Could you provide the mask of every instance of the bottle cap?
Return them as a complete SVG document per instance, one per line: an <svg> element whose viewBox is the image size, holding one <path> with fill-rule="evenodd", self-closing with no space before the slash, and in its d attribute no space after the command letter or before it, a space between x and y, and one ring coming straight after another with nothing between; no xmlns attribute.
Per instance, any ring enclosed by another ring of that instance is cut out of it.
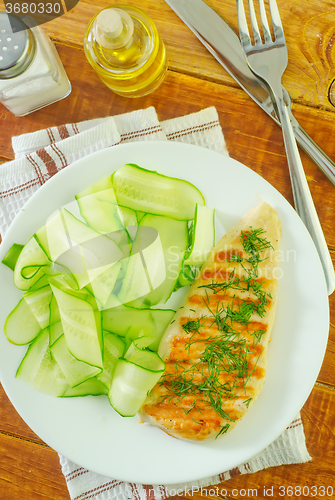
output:
<svg viewBox="0 0 335 500"><path fill-rule="evenodd" d="M19 75L28 67L32 60L35 52L35 40L27 26L16 16L4 12L0 12L0 79L6 79L13 78Z"/></svg>
<svg viewBox="0 0 335 500"><path fill-rule="evenodd" d="M115 49L125 46L129 42L132 37L134 29L133 21L129 14L118 8L108 8L101 11L95 19L93 29L95 38L99 44L106 48Z"/></svg>

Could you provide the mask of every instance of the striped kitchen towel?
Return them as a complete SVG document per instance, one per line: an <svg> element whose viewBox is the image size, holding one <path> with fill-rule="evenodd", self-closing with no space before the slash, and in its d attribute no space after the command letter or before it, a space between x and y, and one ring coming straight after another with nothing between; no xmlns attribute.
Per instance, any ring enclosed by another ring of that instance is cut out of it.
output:
<svg viewBox="0 0 335 500"><path fill-rule="evenodd" d="M66 458L60 455L60 461L62 469L70 494L71 500L162 500L172 496L182 496L201 492L203 487L208 489L208 496L212 496L215 490L215 496L226 496L228 493L224 485L224 481L242 474L250 474L271 467L287 464L303 463L311 460L306 447L303 423L299 414L283 433L271 444L264 450L246 463L218 475L187 483L164 485L147 485L120 481L99 475L75 464Z"/></svg>
<svg viewBox="0 0 335 500"><path fill-rule="evenodd" d="M121 115L54 127L13 138L12 142L16 160L0 165L0 241L16 215L27 201L48 179L73 162L96 151L119 144L134 141L172 140L205 147L226 155L228 153L216 109L212 107L189 115L160 122L153 107ZM217 485L237 475L252 473L270 467L284 464L303 463L311 459L306 448L304 430L299 414L289 427L273 443L247 463L218 475L190 483L173 485L147 485L123 482L116 479L101 476L73 463L64 456L60 456L60 461L72 500L159 500L171 496L198 491L202 488L213 485Z"/></svg>

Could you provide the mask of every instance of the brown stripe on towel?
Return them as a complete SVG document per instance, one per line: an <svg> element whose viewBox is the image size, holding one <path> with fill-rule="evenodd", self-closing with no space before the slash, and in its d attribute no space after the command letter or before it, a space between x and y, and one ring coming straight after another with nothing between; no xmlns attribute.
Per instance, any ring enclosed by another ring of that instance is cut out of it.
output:
<svg viewBox="0 0 335 500"><path fill-rule="evenodd" d="M70 137L70 135L66 126L67 125L62 125L57 127L59 134L61 138L61 139L65 139L69 137Z"/></svg>
<svg viewBox="0 0 335 500"><path fill-rule="evenodd" d="M162 132L162 129L160 125L155 125L155 126L140 130L136 131L133 131L126 134L121 134L121 142L127 140L133 139L137 137L141 137L149 135L160 132Z"/></svg>
<svg viewBox="0 0 335 500"><path fill-rule="evenodd" d="M221 127L219 121L214 121L210 122L207 124L199 125L178 131L168 134L167 133L167 138L170 140L176 139L181 137L195 133L201 132L212 129L218 126Z"/></svg>
<svg viewBox="0 0 335 500"><path fill-rule="evenodd" d="M75 134L79 134L79 130L77 124L78 123L72 123L72 128Z"/></svg>
<svg viewBox="0 0 335 500"><path fill-rule="evenodd" d="M60 159L62 164L62 168L66 167L68 164L64 154L55 144L52 144L51 147L56 154L57 154ZM59 168L58 170L60 170Z"/></svg>
<svg viewBox="0 0 335 500"><path fill-rule="evenodd" d="M39 179L33 179L23 184L10 189L6 191L0 192L0 199L9 197L32 187L40 183Z"/></svg>
<svg viewBox="0 0 335 500"><path fill-rule="evenodd" d="M133 493L135 499L137 500L141 500L141 497L137 488L136 484L132 483L129 483L129 487L130 486Z"/></svg>
<svg viewBox="0 0 335 500"><path fill-rule="evenodd" d="M55 139L54 134L53 136L53 132L51 128L47 128L46 130L49 137L50 143L51 144L55 142L56 142Z"/></svg>
<svg viewBox="0 0 335 500"><path fill-rule="evenodd" d="M74 498L73 500L87 500L96 496L97 495L110 490L123 483L121 481L113 480L93 489L85 492Z"/></svg>
<svg viewBox="0 0 335 500"><path fill-rule="evenodd" d="M149 500L155 500L156 496L155 497L154 489L153 485L143 485L143 487L145 491L146 495L146 499Z"/></svg>
<svg viewBox="0 0 335 500"><path fill-rule="evenodd" d="M36 153L44 163L47 169L49 175L52 176L58 171L57 166L55 162L51 156L50 156L44 148L40 149L41 150L36 151Z"/></svg>
<svg viewBox="0 0 335 500"><path fill-rule="evenodd" d="M36 173L40 184L43 185L45 182L44 177L41 171L39 166L36 162L32 157L31 155L27 155L27 158L28 160L32 165Z"/></svg>
<svg viewBox="0 0 335 500"><path fill-rule="evenodd" d="M77 477L87 473L89 473L89 471L88 470L81 467L77 469L76 469L70 473L69 473L66 475L65 476L66 481L68 482L72 480Z"/></svg>

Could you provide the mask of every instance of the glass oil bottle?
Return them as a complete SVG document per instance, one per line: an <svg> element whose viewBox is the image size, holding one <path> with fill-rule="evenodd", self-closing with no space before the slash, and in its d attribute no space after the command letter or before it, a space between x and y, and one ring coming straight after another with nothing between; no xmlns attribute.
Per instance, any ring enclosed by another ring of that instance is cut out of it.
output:
<svg viewBox="0 0 335 500"><path fill-rule="evenodd" d="M128 97L138 97L148 94L157 88L163 80L167 69L166 49L163 42L152 19L141 10L132 6L118 5L103 10L90 21L84 39L84 48L87 59L102 81L113 91L117 94Z"/></svg>

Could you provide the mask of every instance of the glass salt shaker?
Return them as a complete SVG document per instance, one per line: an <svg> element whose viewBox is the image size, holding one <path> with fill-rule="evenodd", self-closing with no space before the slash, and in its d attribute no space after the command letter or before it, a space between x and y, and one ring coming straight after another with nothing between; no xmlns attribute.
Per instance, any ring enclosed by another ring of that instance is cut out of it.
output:
<svg viewBox="0 0 335 500"><path fill-rule="evenodd" d="M55 47L43 30L33 24L29 18L25 18L25 23L15 15L0 12L0 102L11 112L17 116L23 116L66 97L71 91L71 85Z"/></svg>

